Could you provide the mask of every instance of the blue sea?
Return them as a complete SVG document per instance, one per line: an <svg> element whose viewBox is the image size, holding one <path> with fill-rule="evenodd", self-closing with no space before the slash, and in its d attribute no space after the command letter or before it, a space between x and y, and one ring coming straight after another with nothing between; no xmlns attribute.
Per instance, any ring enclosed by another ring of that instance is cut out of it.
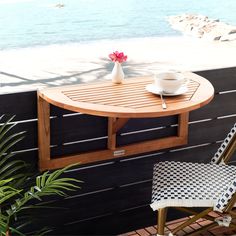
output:
<svg viewBox="0 0 236 236"><path fill-rule="evenodd" d="M146 37L177 36L182 34L172 29L166 20L168 16L176 15L186 13L190 13L206 15L211 18L218 19L230 24L236 25L236 0L57 0L0 0L0 49L7 49L57 44L77 43L111 39L141 38ZM63 4L63 7L56 7L57 4Z"/></svg>

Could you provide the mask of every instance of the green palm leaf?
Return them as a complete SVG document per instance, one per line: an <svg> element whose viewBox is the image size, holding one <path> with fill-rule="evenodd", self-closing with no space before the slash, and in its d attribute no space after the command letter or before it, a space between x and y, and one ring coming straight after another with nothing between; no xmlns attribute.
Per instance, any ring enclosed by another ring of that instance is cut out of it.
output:
<svg viewBox="0 0 236 236"><path fill-rule="evenodd" d="M4 165L0 170L0 179L5 179L7 174L8 173L10 172L10 171L14 173L15 171L16 173L16 170L20 168L24 168L26 165L24 161L20 160L15 160L13 161L12 161ZM14 170L14 171L12 170L13 168ZM6 173L4 172L8 172ZM13 173L9 173L11 174Z"/></svg>
<svg viewBox="0 0 236 236"><path fill-rule="evenodd" d="M3 204L4 203L11 198L16 195L20 193L22 191L11 187L12 186L5 185L12 181L12 179L8 179L6 180L0 180L0 204Z"/></svg>
<svg viewBox="0 0 236 236"><path fill-rule="evenodd" d="M4 136L15 126L17 125L15 124L5 124L1 127L0 136L0 141L3 140Z"/></svg>
<svg viewBox="0 0 236 236"><path fill-rule="evenodd" d="M21 132L10 136L9 138L8 136L7 143L5 140L3 145L3 143L2 143L0 148L1 148L3 149L0 152L0 157L2 156L13 146L24 138L22 135L24 132ZM4 146L4 148L2 148L2 147Z"/></svg>
<svg viewBox="0 0 236 236"><path fill-rule="evenodd" d="M16 124L11 124L10 123L14 118L16 116L11 116L10 118L6 120L0 128L0 134L4 133L4 130L10 125L11 127L15 125ZM0 123L1 121L4 117L6 115L2 115L0 118Z"/></svg>
<svg viewBox="0 0 236 236"><path fill-rule="evenodd" d="M9 118L4 122L1 121L6 117L4 115L0 117L0 235L6 235L7 230L10 229L11 234L23 236L22 229L31 222L26 218L29 213L28 209L33 209L40 206L31 205L35 202L33 200L43 201L43 197L52 195L67 196L67 192L79 189L78 183L83 182L72 178L61 177L68 169L79 164L74 164L58 170L51 172L48 171L36 177L34 186L29 185L30 180L34 179L34 177L25 171L28 165L22 160L13 159L14 153L10 151L12 147L23 139L23 135L25 132L12 133L12 128L17 124L12 122L14 116ZM51 231L46 228L36 235L43 235ZM25 210L24 217L18 217L23 210ZM19 219L25 221L15 224Z"/></svg>
<svg viewBox="0 0 236 236"><path fill-rule="evenodd" d="M4 158L0 159L0 169L2 165L3 166L11 157L15 155L14 153L9 153L5 155L4 154Z"/></svg>

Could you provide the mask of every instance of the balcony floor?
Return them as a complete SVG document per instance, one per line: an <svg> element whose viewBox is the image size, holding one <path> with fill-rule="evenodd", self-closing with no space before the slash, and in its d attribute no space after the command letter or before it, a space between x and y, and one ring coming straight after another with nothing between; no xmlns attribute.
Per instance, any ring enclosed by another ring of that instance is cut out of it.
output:
<svg viewBox="0 0 236 236"><path fill-rule="evenodd" d="M216 226L216 227L211 228L211 229L199 234L199 236L221 236L232 235L236 236L236 229L233 230L227 227ZM153 225L155 226L152 226L125 233L118 236L147 236L156 235L157 233L157 225ZM178 232L176 235L179 236L183 236L187 234L188 233L192 232L197 229L210 223L212 222L204 219L201 219L187 227L183 230ZM185 218L184 218L168 222L166 225L165 235L166 234L167 236L171 229L173 229L185 221L189 217Z"/></svg>

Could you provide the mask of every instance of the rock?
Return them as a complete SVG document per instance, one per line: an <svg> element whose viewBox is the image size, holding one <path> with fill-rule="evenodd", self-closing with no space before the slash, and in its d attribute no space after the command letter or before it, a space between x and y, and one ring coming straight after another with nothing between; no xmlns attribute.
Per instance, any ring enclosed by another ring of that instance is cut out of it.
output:
<svg viewBox="0 0 236 236"><path fill-rule="evenodd" d="M57 8L61 8L65 6L63 3L59 3L54 6Z"/></svg>
<svg viewBox="0 0 236 236"><path fill-rule="evenodd" d="M236 39L236 26L232 26L222 22L221 23L219 19L211 19L206 16L202 15L188 14L181 14L183 15L171 16L168 19L168 21L172 27L176 30L183 32L185 34L200 38L204 38L204 39L216 41L217 40L223 41L234 40Z"/></svg>

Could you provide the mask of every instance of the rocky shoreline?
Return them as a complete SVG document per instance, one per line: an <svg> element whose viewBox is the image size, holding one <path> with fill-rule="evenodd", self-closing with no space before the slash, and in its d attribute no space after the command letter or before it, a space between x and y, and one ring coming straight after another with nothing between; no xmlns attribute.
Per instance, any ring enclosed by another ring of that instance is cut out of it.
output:
<svg viewBox="0 0 236 236"><path fill-rule="evenodd" d="M173 29L180 31L184 34L189 35L196 37L214 41L229 41L236 40L236 26L230 25L223 22L219 22L221 21L217 19L211 19L206 16L201 15L189 14L184 14L182 15L172 16L168 17L168 21L171 25Z"/></svg>

